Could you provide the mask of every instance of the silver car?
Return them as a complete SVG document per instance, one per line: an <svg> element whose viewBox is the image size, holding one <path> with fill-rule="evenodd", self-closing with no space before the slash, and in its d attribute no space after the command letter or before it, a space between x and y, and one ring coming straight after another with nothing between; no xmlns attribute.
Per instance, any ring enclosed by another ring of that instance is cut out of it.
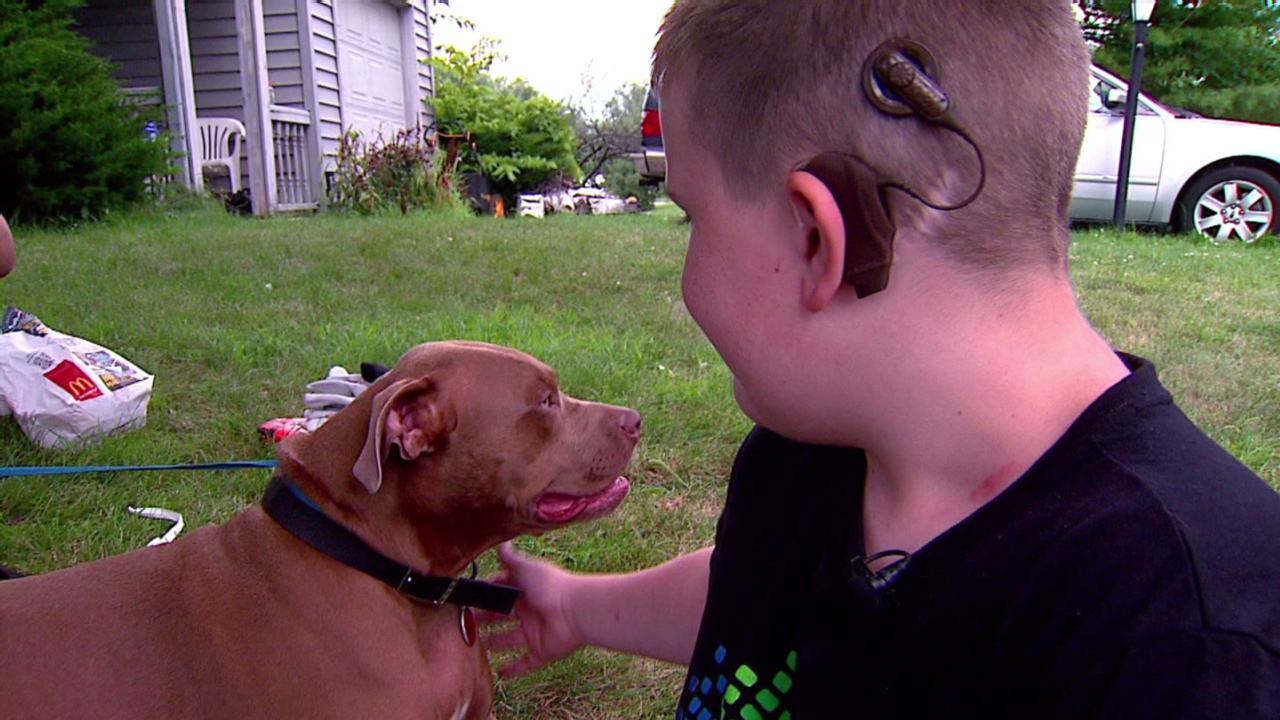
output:
<svg viewBox="0 0 1280 720"><path fill-rule="evenodd" d="M1147 95L1139 95L1126 218L1128 223L1171 227L1176 230L1194 230L1218 242L1239 241L1249 243L1275 229L1280 198L1280 127L1207 118L1164 105ZM1077 169L1071 207L1071 219L1083 221L1109 221L1113 215L1127 88L1126 82L1094 66L1090 109L1085 137Z"/></svg>

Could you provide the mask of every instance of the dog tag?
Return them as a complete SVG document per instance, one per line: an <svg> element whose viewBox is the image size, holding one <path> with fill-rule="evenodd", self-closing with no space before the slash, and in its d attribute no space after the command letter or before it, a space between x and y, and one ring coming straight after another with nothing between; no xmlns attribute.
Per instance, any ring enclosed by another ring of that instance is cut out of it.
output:
<svg viewBox="0 0 1280 720"><path fill-rule="evenodd" d="M470 607L462 607L460 614L460 628L462 637L465 644L469 647L474 646L478 632L477 627L477 623L474 613Z"/></svg>

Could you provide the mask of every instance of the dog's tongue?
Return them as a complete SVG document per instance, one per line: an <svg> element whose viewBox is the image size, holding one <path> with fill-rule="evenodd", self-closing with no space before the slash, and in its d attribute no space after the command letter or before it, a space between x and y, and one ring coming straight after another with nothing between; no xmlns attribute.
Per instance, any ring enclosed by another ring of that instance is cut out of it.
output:
<svg viewBox="0 0 1280 720"><path fill-rule="evenodd" d="M565 522L579 514L586 504L586 498L578 497L557 493L547 493L539 498L536 503L539 514L552 522Z"/></svg>
<svg viewBox="0 0 1280 720"><path fill-rule="evenodd" d="M572 509L574 505L581 503L582 499L567 495L559 494L550 494L540 499L539 504L540 509L549 514L553 514L557 515L567 513Z"/></svg>
<svg viewBox="0 0 1280 720"><path fill-rule="evenodd" d="M588 519L607 514L615 509L629 493L631 483L624 477L619 477L612 484L596 494L585 496L577 496L561 493L546 493L537 498L535 505L537 514L545 521L557 524L563 524L578 518Z"/></svg>

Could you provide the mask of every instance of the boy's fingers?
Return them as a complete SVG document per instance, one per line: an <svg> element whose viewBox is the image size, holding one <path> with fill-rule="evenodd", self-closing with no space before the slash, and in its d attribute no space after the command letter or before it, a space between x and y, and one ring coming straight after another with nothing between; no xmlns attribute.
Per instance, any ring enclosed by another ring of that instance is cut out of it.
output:
<svg viewBox="0 0 1280 720"><path fill-rule="evenodd" d="M492 625L505 624L517 622L517 618L512 615L483 610L473 610L475 616L479 624L484 625Z"/></svg>
<svg viewBox="0 0 1280 720"><path fill-rule="evenodd" d="M499 559L503 566L509 570L512 566L521 562L524 558L523 554L515 549L513 542L508 541L501 544L498 549L498 553Z"/></svg>

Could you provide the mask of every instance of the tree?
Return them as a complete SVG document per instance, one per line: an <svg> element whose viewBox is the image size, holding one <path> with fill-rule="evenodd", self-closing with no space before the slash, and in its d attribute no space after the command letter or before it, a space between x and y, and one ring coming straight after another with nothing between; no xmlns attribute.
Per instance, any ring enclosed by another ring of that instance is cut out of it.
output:
<svg viewBox="0 0 1280 720"><path fill-rule="evenodd" d="M0 213L23 221L71 217L95 217L113 209L124 207L144 197L149 179L170 172L168 143L162 138L147 140L147 121L159 121L158 114L128 103L111 74L110 64L89 53L89 41L72 29L72 10L78 3L71 0L49 0L40 4L23 0L0 0L0 139Z"/></svg>
<svg viewBox="0 0 1280 720"><path fill-rule="evenodd" d="M640 131L648 89L644 84L628 83L616 89L601 113L593 113L585 107L584 101L573 108L573 124L577 143L576 160L585 171L585 177L589 178L594 176L614 159L626 156L641 149Z"/></svg>
<svg viewBox="0 0 1280 720"><path fill-rule="evenodd" d="M496 40L484 38L468 52L446 45L433 60L437 79L435 110L439 130L444 133L470 136L471 142L462 157L460 169L464 172L481 172L493 180L500 191L507 195L535 187L557 175L578 179L582 173L574 157L574 134L569 111L560 103L540 94L523 80L510 81L492 76L489 69L500 56Z"/></svg>
<svg viewBox="0 0 1280 720"><path fill-rule="evenodd" d="M1143 88L1165 101L1209 115L1255 121L1280 123L1280 5L1272 0L1166 0L1158 4L1153 17ZM1133 40L1130 0L1086 0L1079 5L1086 38L1096 46L1095 61L1127 78Z"/></svg>

